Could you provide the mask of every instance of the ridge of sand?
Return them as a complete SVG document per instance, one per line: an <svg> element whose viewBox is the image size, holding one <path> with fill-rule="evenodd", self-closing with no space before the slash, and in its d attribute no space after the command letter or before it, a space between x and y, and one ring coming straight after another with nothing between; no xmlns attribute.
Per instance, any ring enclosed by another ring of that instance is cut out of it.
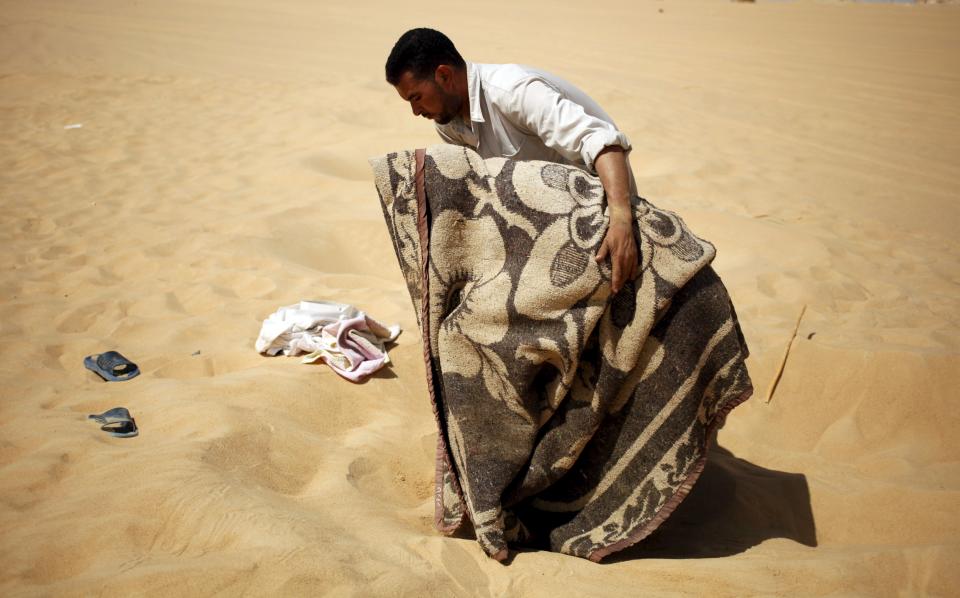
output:
<svg viewBox="0 0 960 598"><path fill-rule="evenodd" d="M960 581L960 460L955 403L960 382L960 248L954 234L960 222L960 7L837 3L611 2L586 19L581 3L497 3L422 17L391 3L112 1L21 3L0 1L0 240L0 562L2 595L179 594L381 596L565 596L688 595L951 595ZM416 120L381 80L382 61L399 32L422 23L445 30L471 60L536 64L580 84L610 112L635 143L631 159L644 197L679 214L720 249L716 267L730 289L752 351L750 366L759 396L732 414L704 476L680 510L649 540L600 566L550 553L520 552L507 568L486 559L470 538L443 539L431 529L433 423L427 403L415 320L382 218L365 157L437 142L428 122ZM394 365L363 385L351 385L324 368L257 356L252 346L262 318L301 297L347 301L407 330L391 353ZM81 367L84 355L113 348L138 361L144 374L130 383L104 384ZM103 436L84 416L119 405L132 409L142 436L125 442ZM762 400L803 305L808 306L772 403Z"/></svg>

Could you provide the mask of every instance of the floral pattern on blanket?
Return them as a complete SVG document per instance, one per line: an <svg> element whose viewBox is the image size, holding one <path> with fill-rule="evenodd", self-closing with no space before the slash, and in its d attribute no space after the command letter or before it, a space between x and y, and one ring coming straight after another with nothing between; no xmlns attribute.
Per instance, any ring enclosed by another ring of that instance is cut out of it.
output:
<svg viewBox="0 0 960 598"><path fill-rule="evenodd" d="M705 460L708 434L753 390L744 363L748 352L728 294L711 267L715 247L694 235L679 217L636 196L632 202L640 263L638 276L611 297L609 266L594 259L609 222L599 179L573 167L535 161L483 160L469 148L444 145L427 148L423 169L426 204L417 200L415 152L397 152L371 161L388 228L422 328L440 438L437 463L437 526L449 534L468 516L483 550L501 559L510 543L541 545L560 552L595 560L644 538L668 516L696 480ZM418 233L418 214L428 230Z"/></svg>

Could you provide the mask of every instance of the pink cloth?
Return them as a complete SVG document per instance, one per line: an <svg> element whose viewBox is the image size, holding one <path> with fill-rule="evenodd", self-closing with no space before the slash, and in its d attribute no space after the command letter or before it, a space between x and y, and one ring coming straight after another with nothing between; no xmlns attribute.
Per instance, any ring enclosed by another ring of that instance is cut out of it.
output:
<svg viewBox="0 0 960 598"><path fill-rule="evenodd" d="M325 362L341 376L354 382L361 381L390 362L385 344L394 341L401 332L399 325L386 326L351 305L325 301L302 301L298 304L280 308L264 321L256 345L257 351L269 355L310 353L303 358L303 363Z"/></svg>
<svg viewBox="0 0 960 598"><path fill-rule="evenodd" d="M324 326L322 330L323 334L334 338L334 347L338 352L323 348L317 350L304 358L304 362L312 362L318 359L324 361L337 373L343 377L354 382L358 382L380 369L389 361L387 354L378 336L370 326L370 319L363 314L352 318L343 320Z"/></svg>

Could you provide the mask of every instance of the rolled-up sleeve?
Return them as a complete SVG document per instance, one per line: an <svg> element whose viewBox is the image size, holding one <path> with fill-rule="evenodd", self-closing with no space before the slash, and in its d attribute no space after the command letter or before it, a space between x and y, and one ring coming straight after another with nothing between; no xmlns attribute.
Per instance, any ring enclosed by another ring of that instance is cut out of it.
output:
<svg viewBox="0 0 960 598"><path fill-rule="evenodd" d="M517 125L527 129L542 140L544 144L573 162L583 162L591 172L595 172L594 162L598 154L608 146L619 146L626 151L632 149L628 138L611 123L586 113L582 106L564 96L543 80L533 78L521 82L510 95L509 110L505 115Z"/></svg>

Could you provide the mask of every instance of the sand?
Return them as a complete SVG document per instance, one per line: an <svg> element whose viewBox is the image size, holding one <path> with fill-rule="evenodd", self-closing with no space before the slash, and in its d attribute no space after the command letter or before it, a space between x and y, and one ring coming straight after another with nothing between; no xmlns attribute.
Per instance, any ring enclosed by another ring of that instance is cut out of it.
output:
<svg viewBox="0 0 960 598"><path fill-rule="evenodd" d="M960 6L790 2L614 2L595 5L540 0L442 8L383 2L65 1L3 2L0 6L0 574L1 595L621 596L650 595L954 595L960 579L960 414L960 243ZM486 559L471 538L443 538L431 529L433 430L414 315L383 222L366 157L437 142L431 123L414 117L381 77L385 56L401 31L422 24L446 31L469 60L526 63L557 72L594 95L633 140L632 162L643 196L679 213L720 251L715 266L731 290L749 345L757 396L731 415L703 477L683 507L649 540L600 565L552 553L520 552L507 567ZM311 298L349 302L406 331L391 352L393 366L355 386L324 367L257 355L253 346L261 320L279 306ZM81 366L85 354L117 348L140 364L143 374L133 381L107 385ZM121 405L135 413L142 435L129 441L107 437L85 415ZM764 400L803 305L806 309L775 394Z"/></svg>

